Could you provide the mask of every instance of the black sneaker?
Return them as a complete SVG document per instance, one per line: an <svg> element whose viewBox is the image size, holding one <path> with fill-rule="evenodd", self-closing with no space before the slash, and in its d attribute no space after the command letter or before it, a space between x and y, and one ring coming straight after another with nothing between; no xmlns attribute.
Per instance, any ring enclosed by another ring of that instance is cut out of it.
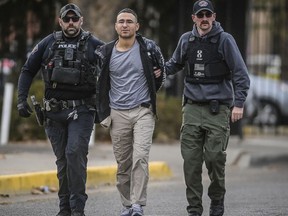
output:
<svg viewBox="0 0 288 216"><path fill-rule="evenodd" d="M55 216L71 216L71 212L68 210L62 210Z"/></svg>
<svg viewBox="0 0 288 216"><path fill-rule="evenodd" d="M222 200L212 200L210 206L210 216L223 216L224 212L224 199L220 199Z"/></svg>
<svg viewBox="0 0 288 216"><path fill-rule="evenodd" d="M200 216L202 215L198 212L193 211L193 212L188 213L188 216Z"/></svg>

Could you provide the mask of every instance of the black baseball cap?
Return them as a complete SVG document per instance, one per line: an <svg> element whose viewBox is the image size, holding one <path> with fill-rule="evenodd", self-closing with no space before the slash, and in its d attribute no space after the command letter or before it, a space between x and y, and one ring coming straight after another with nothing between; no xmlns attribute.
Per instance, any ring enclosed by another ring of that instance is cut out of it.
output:
<svg viewBox="0 0 288 216"><path fill-rule="evenodd" d="M61 8L60 13L60 18L62 18L66 16L66 15L69 11L73 11L78 17L81 17L82 15L82 13L80 9L77 5L70 3L66 5Z"/></svg>
<svg viewBox="0 0 288 216"><path fill-rule="evenodd" d="M212 2L208 0L199 0L195 2L193 6L193 14L196 14L200 12L201 11L206 10L211 12L214 13L214 8Z"/></svg>

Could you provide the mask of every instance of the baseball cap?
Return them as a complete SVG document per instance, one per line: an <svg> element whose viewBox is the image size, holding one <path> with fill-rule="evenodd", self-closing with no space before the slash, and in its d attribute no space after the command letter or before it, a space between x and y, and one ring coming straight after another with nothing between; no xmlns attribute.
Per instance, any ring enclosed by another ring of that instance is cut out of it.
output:
<svg viewBox="0 0 288 216"><path fill-rule="evenodd" d="M81 17L82 15L82 13L80 9L77 5L70 3L66 5L61 8L60 13L60 18L62 18L66 16L66 15L69 11L73 11L78 17Z"/></svg>
<svg viewBox="0 0 288 216"><path fill-rule="evenodd" d="M193 6L193 14L196 14L203 10L206 10L211 12L214 13L214 8L212 2L208 0L199 0L195 2Z"/></svg>

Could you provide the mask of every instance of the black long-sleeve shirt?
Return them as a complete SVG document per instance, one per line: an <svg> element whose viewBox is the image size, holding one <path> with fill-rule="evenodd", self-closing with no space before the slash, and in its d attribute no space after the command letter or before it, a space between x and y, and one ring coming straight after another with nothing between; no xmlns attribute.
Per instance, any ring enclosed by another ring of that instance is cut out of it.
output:
<svg viewBox="0 0 288 216"><path fill-rule="evenodd" d="M49 50L52 46L55 41L55 38L52 33L43 39L35 46L22 68L18 82L18 101L22 101L27 99L30 87L32 83L33 79L40 70L40 69L44 67L49 54ZM88 92L74 91L76 92L71 93L71 91L65 90L46 88L45 89L44 97L48 99L54 98L60 100L77 99L81 99L89 97L95 93L96 89L96 82L95 84L95 90ZM88 60L91 64L96 64L97 57L95 54L95 49L99 46L103 45L105 43L100 40L94 36L89 37L87 42L88 44L87 56ZM73 38L68 38L63 35L63 38L67 44L77 44L78 40L81 35L81 32L79 35Z"/></svg>

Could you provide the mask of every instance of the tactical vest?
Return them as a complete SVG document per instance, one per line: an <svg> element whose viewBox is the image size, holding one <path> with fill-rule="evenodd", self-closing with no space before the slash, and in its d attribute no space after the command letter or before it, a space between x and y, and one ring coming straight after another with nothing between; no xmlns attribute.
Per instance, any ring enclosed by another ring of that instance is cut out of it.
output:
<svg viewBox="0 0 288 216"><path fill-rule="evenodd" d="M88 46L87 40L92 34L88 32L82 32L77 43L78 44L70 44L63 40L62 31L58 31L53 33L55 40L50 49L48 57L45 61L45 65L42 71L43 78L45 82L45 87L54 89L74 91L89 91L95 89L96 79L96 72L95 67L90 64L88 60L87 54Z"/></svg>
<svg viewBox="0 0 288 216"><path fill-rule="evenodd" d="M222 82L225 79L231 79L231 73L226 62L218 51L219 44L220 38L221 33L217 35L207 39L202 39L194 36L190 36L188 48L187 53L186 76L186 81L193 84L198 83L209 84Z"/></svg>

